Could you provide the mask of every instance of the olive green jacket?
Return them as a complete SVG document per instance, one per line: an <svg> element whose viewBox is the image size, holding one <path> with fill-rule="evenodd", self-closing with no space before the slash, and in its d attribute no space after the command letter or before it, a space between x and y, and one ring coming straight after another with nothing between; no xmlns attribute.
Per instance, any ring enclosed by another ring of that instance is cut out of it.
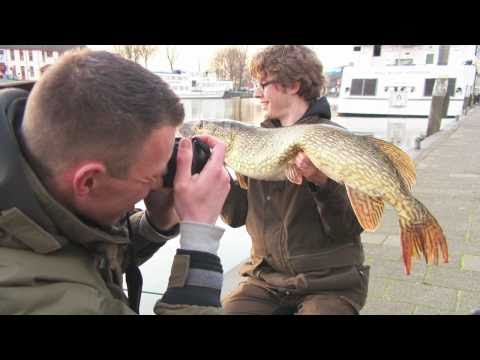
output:
<svg viewBox="0 0 480 360"><path fill-rule="evenodd" d="M51 197L29 166L25 162L24 167L30 184L45 215L43 223L37 223L15 208L8 209L0 212L0 314L136 314L129 306L124 291L123 274L128 264L127 246L130 242L126 226L100 228L79 218ZM149 259L167 240L177 235L178 231L170 236L163 236L155 231L145 218L144 212L139 211L129 217L135 237L137 252L135 260L138 265ZM167 304L160 299L153 310L158 314L216 314L221 312L220 307ZM186 279L188 272L188 261L175 261L170 279ZM177 285L182 287L186 281Z"/></svg>

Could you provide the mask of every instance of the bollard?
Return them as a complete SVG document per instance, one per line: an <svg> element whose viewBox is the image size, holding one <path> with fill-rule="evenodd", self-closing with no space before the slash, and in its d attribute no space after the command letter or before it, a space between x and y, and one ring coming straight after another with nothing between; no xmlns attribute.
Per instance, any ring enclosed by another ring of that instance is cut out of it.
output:
<svg viewBox="0 0 480 360"><path fill-rule="evenodd" d="M416 137L415 140L415 150L420 150L421 148L421 139L420 137Z"/></svg>
<svg viewBox="0 0 480 360"><path fill-rule="evenodd" d="M415 150L420 150L421 148L421 140L422 142L425 138L425 136L423 135L421 135L415 138Z"/></svg>

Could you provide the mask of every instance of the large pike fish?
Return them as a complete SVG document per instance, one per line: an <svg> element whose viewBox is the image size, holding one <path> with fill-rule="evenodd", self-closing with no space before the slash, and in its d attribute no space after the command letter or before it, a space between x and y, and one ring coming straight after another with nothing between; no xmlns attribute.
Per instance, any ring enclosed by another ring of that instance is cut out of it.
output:
<svg viewBox="0 0 480 360"><path fill-rule="evenodd" d="M407 154L397 147L385 141L369 136L356 135L344 129L323 124L312 124L278 128L262 128L231 120L213 121L203 121L186 122L179 131L184 136L207 134L214 136L224 141L227 148L224 163L238 173L258 180L279 181L287 179L297 184L301 183L293 160L298 152L304 152L316 167L333 180L345 185L351 205L361 226L367 231L375 231L379 226L384 210L384 202L390 203L398 213L401 232L401 243L406 275L410 274L412 265L411 258L423 254L427 263L438 264L439 252L441 251L444 262L448 262L448 250L446 240L441 227L425 206L410 193L416 178L414 162Z"/></svg>

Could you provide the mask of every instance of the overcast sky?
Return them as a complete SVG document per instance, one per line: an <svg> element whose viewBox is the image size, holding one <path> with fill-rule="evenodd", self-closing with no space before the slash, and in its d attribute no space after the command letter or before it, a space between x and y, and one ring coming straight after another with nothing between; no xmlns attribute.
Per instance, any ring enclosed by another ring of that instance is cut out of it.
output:
<svg viewBox="0 0 480 360"><path fill-rule="evenodd" d="M178 60L174 68L190 71L205 71L208 67L210 61L213 57L216 51L230 45L175 45L178 53ZM347 64L352 50L352 45L315 45L314 47L325 68L329 69ZM159 70L169 71L170 69L166 56L165 48L160 45L160 49L156 56L149 61L148 68L154 71L161 71ZM247 54L251 55L267 45L249 45ZM90 48L96 50L102 49L109 50L113 49L113 45L86 45Z"/></svg>

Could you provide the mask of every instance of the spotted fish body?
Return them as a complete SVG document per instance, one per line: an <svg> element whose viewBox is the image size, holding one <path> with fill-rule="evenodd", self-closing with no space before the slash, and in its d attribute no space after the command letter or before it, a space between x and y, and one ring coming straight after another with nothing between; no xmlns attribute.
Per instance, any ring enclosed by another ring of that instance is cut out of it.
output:
<svg viewBox="0 0 480 360"><path fill-rule="evenodd" d="M180 132L185 136L208 134L218 137L226 143L227 149L225 159L226 164L238 173L254 179L273 181L288 180L296 182L291 174L295 172L293 161L298 152L304 152L314 165L332 180L345 185L353 209L361 226L367 231L373 231L377 229L383 214L385 201L395 208L399 217L403 255L406 273L410 274L412 254L418 255L423 254L428 263L437 262L440 250L446 263L448 259L447 244L441 227L425 206L412 196L410 190L415 181L415 166L410 157L400 149L390 143L368 136L359 136L337 127L321 124L296 125L291 127L273 128L261 128L230 120L222 121L202 121L185 123Z"/></svg>

